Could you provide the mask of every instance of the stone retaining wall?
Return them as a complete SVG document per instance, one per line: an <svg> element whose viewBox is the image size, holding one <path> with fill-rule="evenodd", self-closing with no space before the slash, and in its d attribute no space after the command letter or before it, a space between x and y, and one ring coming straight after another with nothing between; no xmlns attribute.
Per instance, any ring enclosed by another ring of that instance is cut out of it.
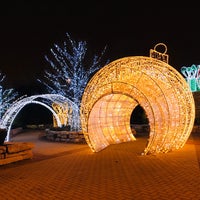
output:
<svg viewBox="0 0 200 200"><path fill-rule="evenodd" d="M31 159L33 156L32 148L34 147L34 144L30 142L6 142L2 145L0 145L0 165L2 165L18 161L26 159Z"/></svg>
<svg viewBox="0 0 200 200"><path fill-rule="evenodd" d="M198 125L194 125L192 131L193 134L199 134L200 136L200 126Z"/></svg>
<svg viewBox="0 0 200 200"><path fill-rule="evenodd" d="M73 131L75 132L69 131L55 131L48 129L46 129L45 132L45 138L50 141L60 142L73 143L86 143L85 139L84 134L81 133L83 132L77 132Z"/></svg>

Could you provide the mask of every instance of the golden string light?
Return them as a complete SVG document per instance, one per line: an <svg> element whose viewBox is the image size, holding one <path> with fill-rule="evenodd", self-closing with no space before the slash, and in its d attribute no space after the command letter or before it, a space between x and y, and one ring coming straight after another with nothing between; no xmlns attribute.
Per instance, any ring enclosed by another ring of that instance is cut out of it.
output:
<svg viewBox="0 0 200 200"><path fill-rule="evenodd" d="M64 126L68 125L69 112L70 113L72 113L72 109L68 104L68 103L59 104L54 102L53 104L52 102L52 107L56 113L60 120L62 126ZM53 123L54 127L58 126L57 122L54 116L53 117Z"/></svg>
<svg viewBox="0 0 200 200"><path fill-rule="evenodd" d="M187 140L192 130L195 116L195 109L193 96L186 81L179 72L172 67L166 62L151 57L139 56L132 56L119 59L112 62L100 69L92 78L85 89L82 99L81 106L81 117L82 131L89 146L93 152L98 152L110 145L125 142L137 140L131 132L130 123L131 113L137 105L142 106L147 115L150 127L149 142L144 150L144 154L161 153L165 153L177 149L182 148Z"/></svg>

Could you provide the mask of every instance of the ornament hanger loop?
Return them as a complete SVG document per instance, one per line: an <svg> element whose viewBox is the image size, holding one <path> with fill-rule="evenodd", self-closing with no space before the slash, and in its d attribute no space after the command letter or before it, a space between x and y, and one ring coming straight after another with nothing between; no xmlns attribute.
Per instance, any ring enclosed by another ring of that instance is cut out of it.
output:
<svg viewBox="0 0 200 200"><path fill-rule="evenodd" d="M166 54L167 50L167 46L163 43L159 43L154 46L154 50L158 52L156 49L158 46L164 46L165 50L163 53L164 54ZM160 53L162 53L161 51Z"/></svg>

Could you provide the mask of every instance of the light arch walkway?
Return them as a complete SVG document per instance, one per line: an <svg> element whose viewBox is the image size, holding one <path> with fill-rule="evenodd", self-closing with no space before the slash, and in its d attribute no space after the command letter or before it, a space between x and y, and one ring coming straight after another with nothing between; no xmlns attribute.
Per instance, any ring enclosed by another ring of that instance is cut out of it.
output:
<svg viewBox="0 0 200 200"><path fill-rule="evenodd" d="M39 104L45 107L50 110L55 118L56 121L58 126L62 126L61 120L60 120L59 116L52 107L53 103L55 103L58 105L62 106L67 104L67 108L71 110L70 114L65 118L68 118L68 123L71 127L72 130L80 130L80 118L79 109L77 105L67 98L61 95L57 94L43 94L41 95L35 95L28 97L23 98L13 103L6 112L3 116L1 122L1 126L6 128L7 130L7 136L5 140L8 141L10 140L10 131L14 120L23 107L29 104Z"/></svg>
<svg viewBox="0 0 200 200"><path fill-rule="evenodd" d="M150 129L149 142L144 150L144 154L161 153L165 153L183 147L189 136L192 130L195 116L195 109L193 96L185 80L180 73L167 63L150 57L140 56L133 56L119 59L110 63L98 71L92 78L85 89L82 100L81 117L82 130L85 136L87 142L93 152L97 152L105 148L111 144L114 144L136 140L131 131L130 124L130 117L132 112L137 105L142 106L146 113L149 121Z"/></svg>

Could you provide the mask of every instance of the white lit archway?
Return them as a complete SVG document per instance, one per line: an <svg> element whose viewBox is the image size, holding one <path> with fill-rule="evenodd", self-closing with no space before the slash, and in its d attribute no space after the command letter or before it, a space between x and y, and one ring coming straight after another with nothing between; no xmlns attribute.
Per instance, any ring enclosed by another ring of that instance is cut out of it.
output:
<svg viewBox="0 0 200 200"><path fill-rule="evenodd" d="M93 152L97 152L103 149L109 145L124 142L135 140L130 128L130 118L132 111L137 105L141 105L145 111L149 120L150 130L149 141L147 146L144 151L144 154L167 152L183 147L189 136L192 130L195 116L195 109L193 96L185 80L179 72L165 62L150 57L138 56L132 56L119 59L110 63L98 71L92 78L88 84L84 92L81 105L81 116L82 130L85 136L87 142Z"/></svg>
<svg viewBox="0 0 200 200"><path fill-rule="evenodd" d="M51 111L56 120L57 124L60 127L62 125L60 119L58 115L52 107L52 104L55 103L58 105L62 106L66 104L66 102L69 110L70 108L72 112L67 116L69 124L70 125L72 130L80 130L80 123L79 110L76 104L75 104L70 100L68 98L61 96L63 95L51 94L45 94L41 95L35 95L28 97L23 98L13 103L3 116L1 122L1 126L6 128L7 130L7 134L6 141L10 141L10 132L12 124L17 115L21 110L22 108L28 104L39 104L45 107Z"/></svg>

